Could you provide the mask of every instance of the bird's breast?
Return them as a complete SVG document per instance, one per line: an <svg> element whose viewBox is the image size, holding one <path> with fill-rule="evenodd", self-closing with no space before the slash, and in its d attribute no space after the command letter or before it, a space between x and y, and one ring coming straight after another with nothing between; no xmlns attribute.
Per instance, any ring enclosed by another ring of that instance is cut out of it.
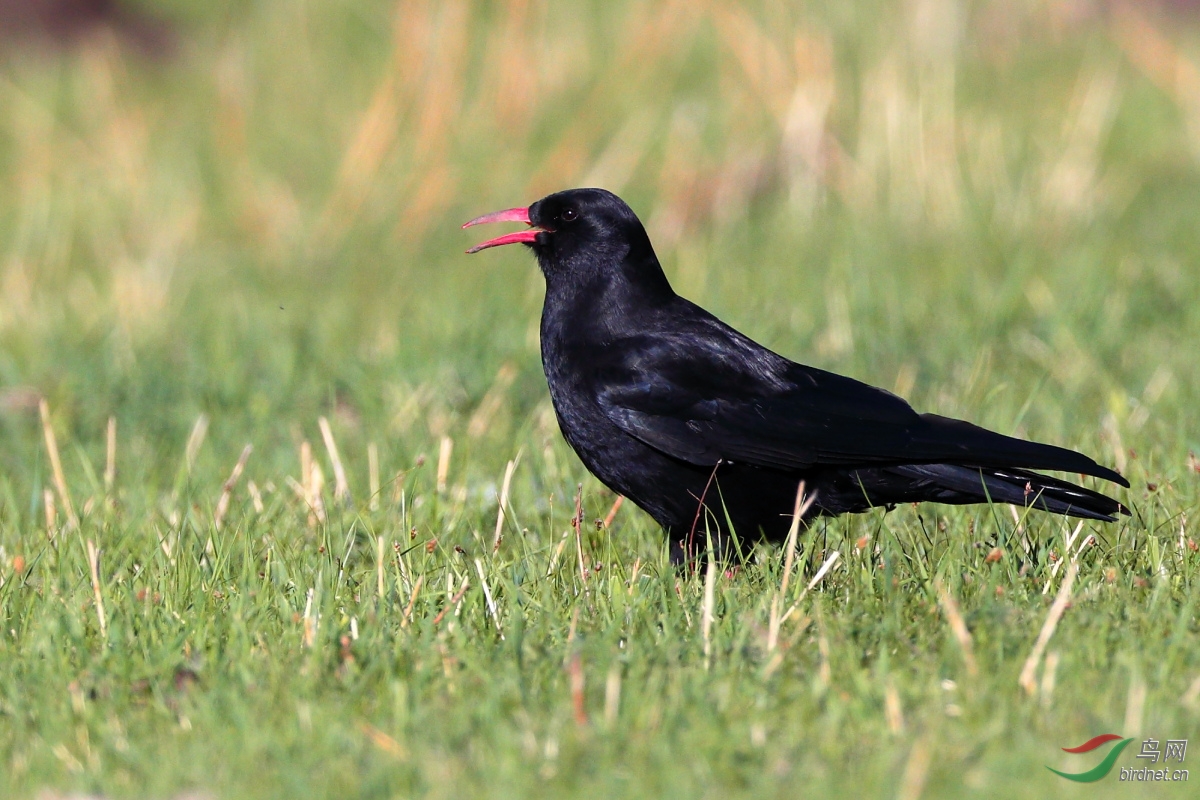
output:
<svg viewBox="0 0 1200 800"><path fill-rule="evenodd" d="M644 459L643 445L620 429L605 413L599 402L595 377L597 354L591 347L556 346L556 342L543 340L543 366L554 410L563 436L588 469L617 492L628 488L615 485L620 482L618 464L631 459Z"/></svg>

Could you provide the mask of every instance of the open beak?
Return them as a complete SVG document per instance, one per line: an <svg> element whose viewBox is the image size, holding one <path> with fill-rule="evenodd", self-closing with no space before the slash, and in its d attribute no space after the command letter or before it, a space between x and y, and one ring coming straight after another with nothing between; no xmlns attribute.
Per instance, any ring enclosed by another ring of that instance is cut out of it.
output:
<svg viewBox="0 0 1200 800"><path fill-rule="evenodd" d="M527 225L532 226L528 208L514 208L483 215L462 225L463 229L480 224L498 222L523 222ZM536 236L543 231L537 228L531 228L530 230L520 231L503 235L483 242L466 251L469 255L491 247L516 243L532 243L536 241Z"/></svg>

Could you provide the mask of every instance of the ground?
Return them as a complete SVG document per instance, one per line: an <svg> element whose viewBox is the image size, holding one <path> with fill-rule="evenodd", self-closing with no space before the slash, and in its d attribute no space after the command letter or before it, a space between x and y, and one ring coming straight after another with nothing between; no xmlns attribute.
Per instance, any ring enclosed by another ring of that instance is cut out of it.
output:
<svg viewBox="0 0 1200 800"><path fill-rule="evenodd" d="M68 41L0 38L0 732L2 797L207 798L554 796L1125 797L1144 741L1200 737L1199 447L1200 342L1200 43L1186 5L1038 2L793 4L456 2L238 4L177 1L148 6L170 24L170 48L145 49L102 27ZM653 521L589 477L557 431L536 353L542 278L520 247L463 256L477 238L459 222L576 184L614 189L644 218L675 288L782 354L898 391L920 408L1083 451L1130 477L1128 520L1084 524L1006 507L903 507L818 523L788 548L760 546L713 573L674 570ZM1046 770L1088 771L1105 751L1062 753L1103 732L1135 739L1101 782L1074 784ZM1200 775L1157 792L1184 797Z"/></svg>

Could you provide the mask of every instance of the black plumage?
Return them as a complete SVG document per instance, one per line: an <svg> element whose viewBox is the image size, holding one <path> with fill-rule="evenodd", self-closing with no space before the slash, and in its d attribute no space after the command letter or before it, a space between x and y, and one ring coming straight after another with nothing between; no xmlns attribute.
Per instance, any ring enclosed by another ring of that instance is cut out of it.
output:
<svg viewBox="0 0 1200 800"><path fill-rule="evenodd" d="M1033 471L1050 470L1091 475L1128 487L1124 477L1071 450L1005 436L959 420L917 412L900 397L852 379L790 361L755 342L671 290L640 220L620 198L601 189L575 189L551 195L529 206L488 215L469 222L524 221L531 228L492 239L469 251L521 241L533 249L548 286L541 321L541 357L561 432L590 471L608 487L634 501L668 531L675 560L686 558L709 530L724 549L731 533L782 540L790 526L798 482L803 480L816 499L808 515L833 515L906 502L1011 503L1083 518L1111 521L1126 508L1106 495Z"/></svg>

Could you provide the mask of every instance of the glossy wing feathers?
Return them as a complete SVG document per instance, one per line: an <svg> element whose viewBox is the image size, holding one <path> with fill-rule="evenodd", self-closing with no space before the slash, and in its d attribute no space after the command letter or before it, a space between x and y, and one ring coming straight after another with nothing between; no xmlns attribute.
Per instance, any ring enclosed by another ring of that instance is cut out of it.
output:
<svg viewBox="0 0 1200 800"><path fill-rule="evenodd" d="M790 362L729 329L675 334L637 336L606 349L610 360L600 359L594 374L596 398L607 416L626 433L675 458L698 465L714 465L718 459L786 470L799 470L825 466L845 468L907 464L951 463L977 467L1042 469L1089 474L1128 486L1120 475L1073 451L1001 435L962 421L916 412L899 397L849 378Z"/></svg>

